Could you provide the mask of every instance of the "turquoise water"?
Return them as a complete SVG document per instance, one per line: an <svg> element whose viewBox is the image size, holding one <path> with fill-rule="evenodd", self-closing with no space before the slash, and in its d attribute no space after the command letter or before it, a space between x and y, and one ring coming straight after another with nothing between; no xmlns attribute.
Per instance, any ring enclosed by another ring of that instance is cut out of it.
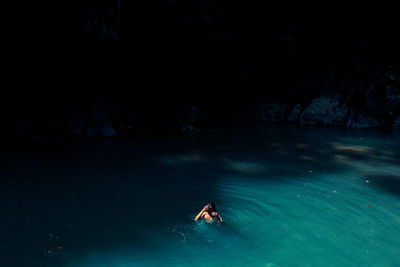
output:
<svg viewBox="0 0 400 267"><path fill-rule="evenodd" d="M250 126L245 129L238 128L213 131L197 136L173 137L148 137L140 140L74 141L68 144L36 144L1 161L1 225L0 266L258 266L400 266L400 138L398 133L375 131L354 131L330 129L310 129L258 126ZM209 200L214 201L225 222L223 225L192 221L196 215Z"/></svg>

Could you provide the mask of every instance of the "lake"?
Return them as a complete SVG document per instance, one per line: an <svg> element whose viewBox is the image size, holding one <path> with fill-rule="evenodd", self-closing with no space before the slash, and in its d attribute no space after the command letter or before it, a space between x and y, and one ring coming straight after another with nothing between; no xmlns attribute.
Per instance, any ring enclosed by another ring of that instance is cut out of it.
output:
<svg viewBox="0 0 400 267"><path fill-rule="evenodd" d="M191 136L150 136L129 140L118 139L100 140L74 140L63 142L38 140L2 157L0 189L1 221L0 266L78 266L285 266L400 266L400 136L398 132L375 130L357 130L291 127L268 125L248 125L207 131ZM223 224L194 221L196 215L209 201L214 201L218 211L224 220Z"/></svg>

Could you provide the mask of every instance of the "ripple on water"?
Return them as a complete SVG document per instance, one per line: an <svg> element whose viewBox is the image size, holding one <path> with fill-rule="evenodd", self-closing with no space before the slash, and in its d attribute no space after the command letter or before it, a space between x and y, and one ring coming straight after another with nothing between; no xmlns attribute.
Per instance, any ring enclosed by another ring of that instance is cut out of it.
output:
<svg viewBox="0 0 400 267"><path fill-rule="evenodd" d="M45 156L41 156L37 169L22 168L23 164L18 162L7 175L15 173L33 182L41 176L46 183L37 182L35 186L29 187L18 184L2 184L5 193L1 195L6 220L1 221L4 230L2 247L10 256L0 259L0 265L11 266L10 259L16 258L21 251L28 252L26 258L49 263L42 266L62 266L74 259L70 266L309 266L400 266L400 206L398 184L395 179L400 178L398 139L378 137L360 139L356 136L317 131L289 132L281 129L275 135L270 130L254 138L234 140L225 137L215 140L208 147L206 138L192 149L176 149L169 143L152 154L146 147L135 154L135 149L126 149L135 156L120 155L109 147L105 156L96 150L96 159L87 165L64 161L67 167L61 170L67 173L57 184L53 165L44 166ZM194 217L207 202L214 200L225 224L194 222ZM51 248L53 239L49 240L49 232L60 237L54 247L62 245L63 249L51 254L50 260L43 256L42 248ZM72 179L76 173L83 173L77 180ZM86 166L96 166L96 170L90 169ZM220 149L213 151L217 143ZM29 178L30 171L36 175Z"/></svg>

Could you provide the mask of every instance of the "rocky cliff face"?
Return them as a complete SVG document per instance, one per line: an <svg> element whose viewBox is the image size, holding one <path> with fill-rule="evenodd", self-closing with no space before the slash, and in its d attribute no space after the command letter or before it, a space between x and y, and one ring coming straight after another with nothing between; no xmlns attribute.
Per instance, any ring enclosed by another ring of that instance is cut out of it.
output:
<svg viewBox="0 0 400 267"><path fill-rule="evenodd" d="M344 104L339 95L321 95L314 99L310 104L303 112L300 116L299 121L301 124L312 125L317 125L340 126L344 126L346 123L348 112L348 107Z"/></svg>
<svg viewBox="0 0 400 267"><path fill-rule="evenodd" d="M276 121L309 125L320 125L340 127L361 128L398 127L398 117L400 113L399 97L400 97L400 65L388 65L366 70L361 68L352 70L353 73L340 77L340 73L333 73L334 79L328 80L318 81L318 75L313 76L316 80L314 90L304 90L302 95L288 96L284 96L285 101L282 105L282 100L278 100L274 101L268 100L263 101L262 104L254 105L249 108L249 115L246 120L276 122ZM288 113L287 117L281 116ZM286 103L292 103L290 106ZM278 116L273 114L281 114Z"/></svg>
<svg viewBox="0 0 400 267"><path fill-rule="evenodd" d="M132 91L124 97L118 97L121 91L115 92L112 87L102 92L77 90L68 98L59 98L51 100L44 98L40 101L34 97L25 103L21 103L8 111L14 119L11 127L13 135L22 136L42 135L103 137L144 135L153 132L176 132L192 134L197 132L199 128L218 125L227 122L241 122L250 121L318 126L358 128L399 128L400 120L400 65L391 65L370 70L364 74L361 68L357 74L348 75L343 77L336 73L330 81L318 80L318 75L314 76L315 80L310 84L299 84L299 89L285 90L277 88L278 82L268 83L255 83L249 75L246 82L239 80L236 85L239 90L222 89L218 91L204 90L192 83L189 88L187 84L180 90L169 90L167 85L162 85L165 93L136 91ZM259 87L258 94L254 95L253 86Z"/></svg>
<svg viewBox="0 0 400 267"><path fill-rule="evenodd" d="M15 80L25 80L23 86L29 93L22 93L17 85L11 97L3 96L3 103L7 116L6 127L11 135L24 136L42 135L67 136L133 136L155 132L176 131L190 134L205 126L234 122L252 121L356 128L399 127L400 103L399 27L400 21L393 1L367 1L355 4L328 3L274 2L266 9L248 2L204 0L187 2L179 0L143 2L122 0L82 1L68 1L62 27L50 20L38 26L50 42L36 44L35 48L27 49L25 40L20 51L29 51L37 56L27 64L27 75L18 73ZM57 22L58 13L51 16ZM46 90L35 89L47 85ZM317 7L321 13L313 12Z"/></svg>

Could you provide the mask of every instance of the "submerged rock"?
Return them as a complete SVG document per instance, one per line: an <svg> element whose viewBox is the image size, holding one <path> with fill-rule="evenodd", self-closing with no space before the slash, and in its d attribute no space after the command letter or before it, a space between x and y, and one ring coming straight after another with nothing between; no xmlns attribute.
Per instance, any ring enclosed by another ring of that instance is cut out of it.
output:
<svg viewBox="0 0 400 267"><path fill-rule="evenodd" d="M348 108L340 99L340 95L321 95L313 100L312 102L305 110L300 116L300 123L310 125L321 125L340 126L344 126L347 120Z"/></svg>
<svg viewBox="0 0 400 267"><path fill-rule="evenodd" d="M380 122L375 118L366 116L367 115L360 114L357 116L352 120L348 122L347 127L354 128L376 128L381 126Z"/></svg>

